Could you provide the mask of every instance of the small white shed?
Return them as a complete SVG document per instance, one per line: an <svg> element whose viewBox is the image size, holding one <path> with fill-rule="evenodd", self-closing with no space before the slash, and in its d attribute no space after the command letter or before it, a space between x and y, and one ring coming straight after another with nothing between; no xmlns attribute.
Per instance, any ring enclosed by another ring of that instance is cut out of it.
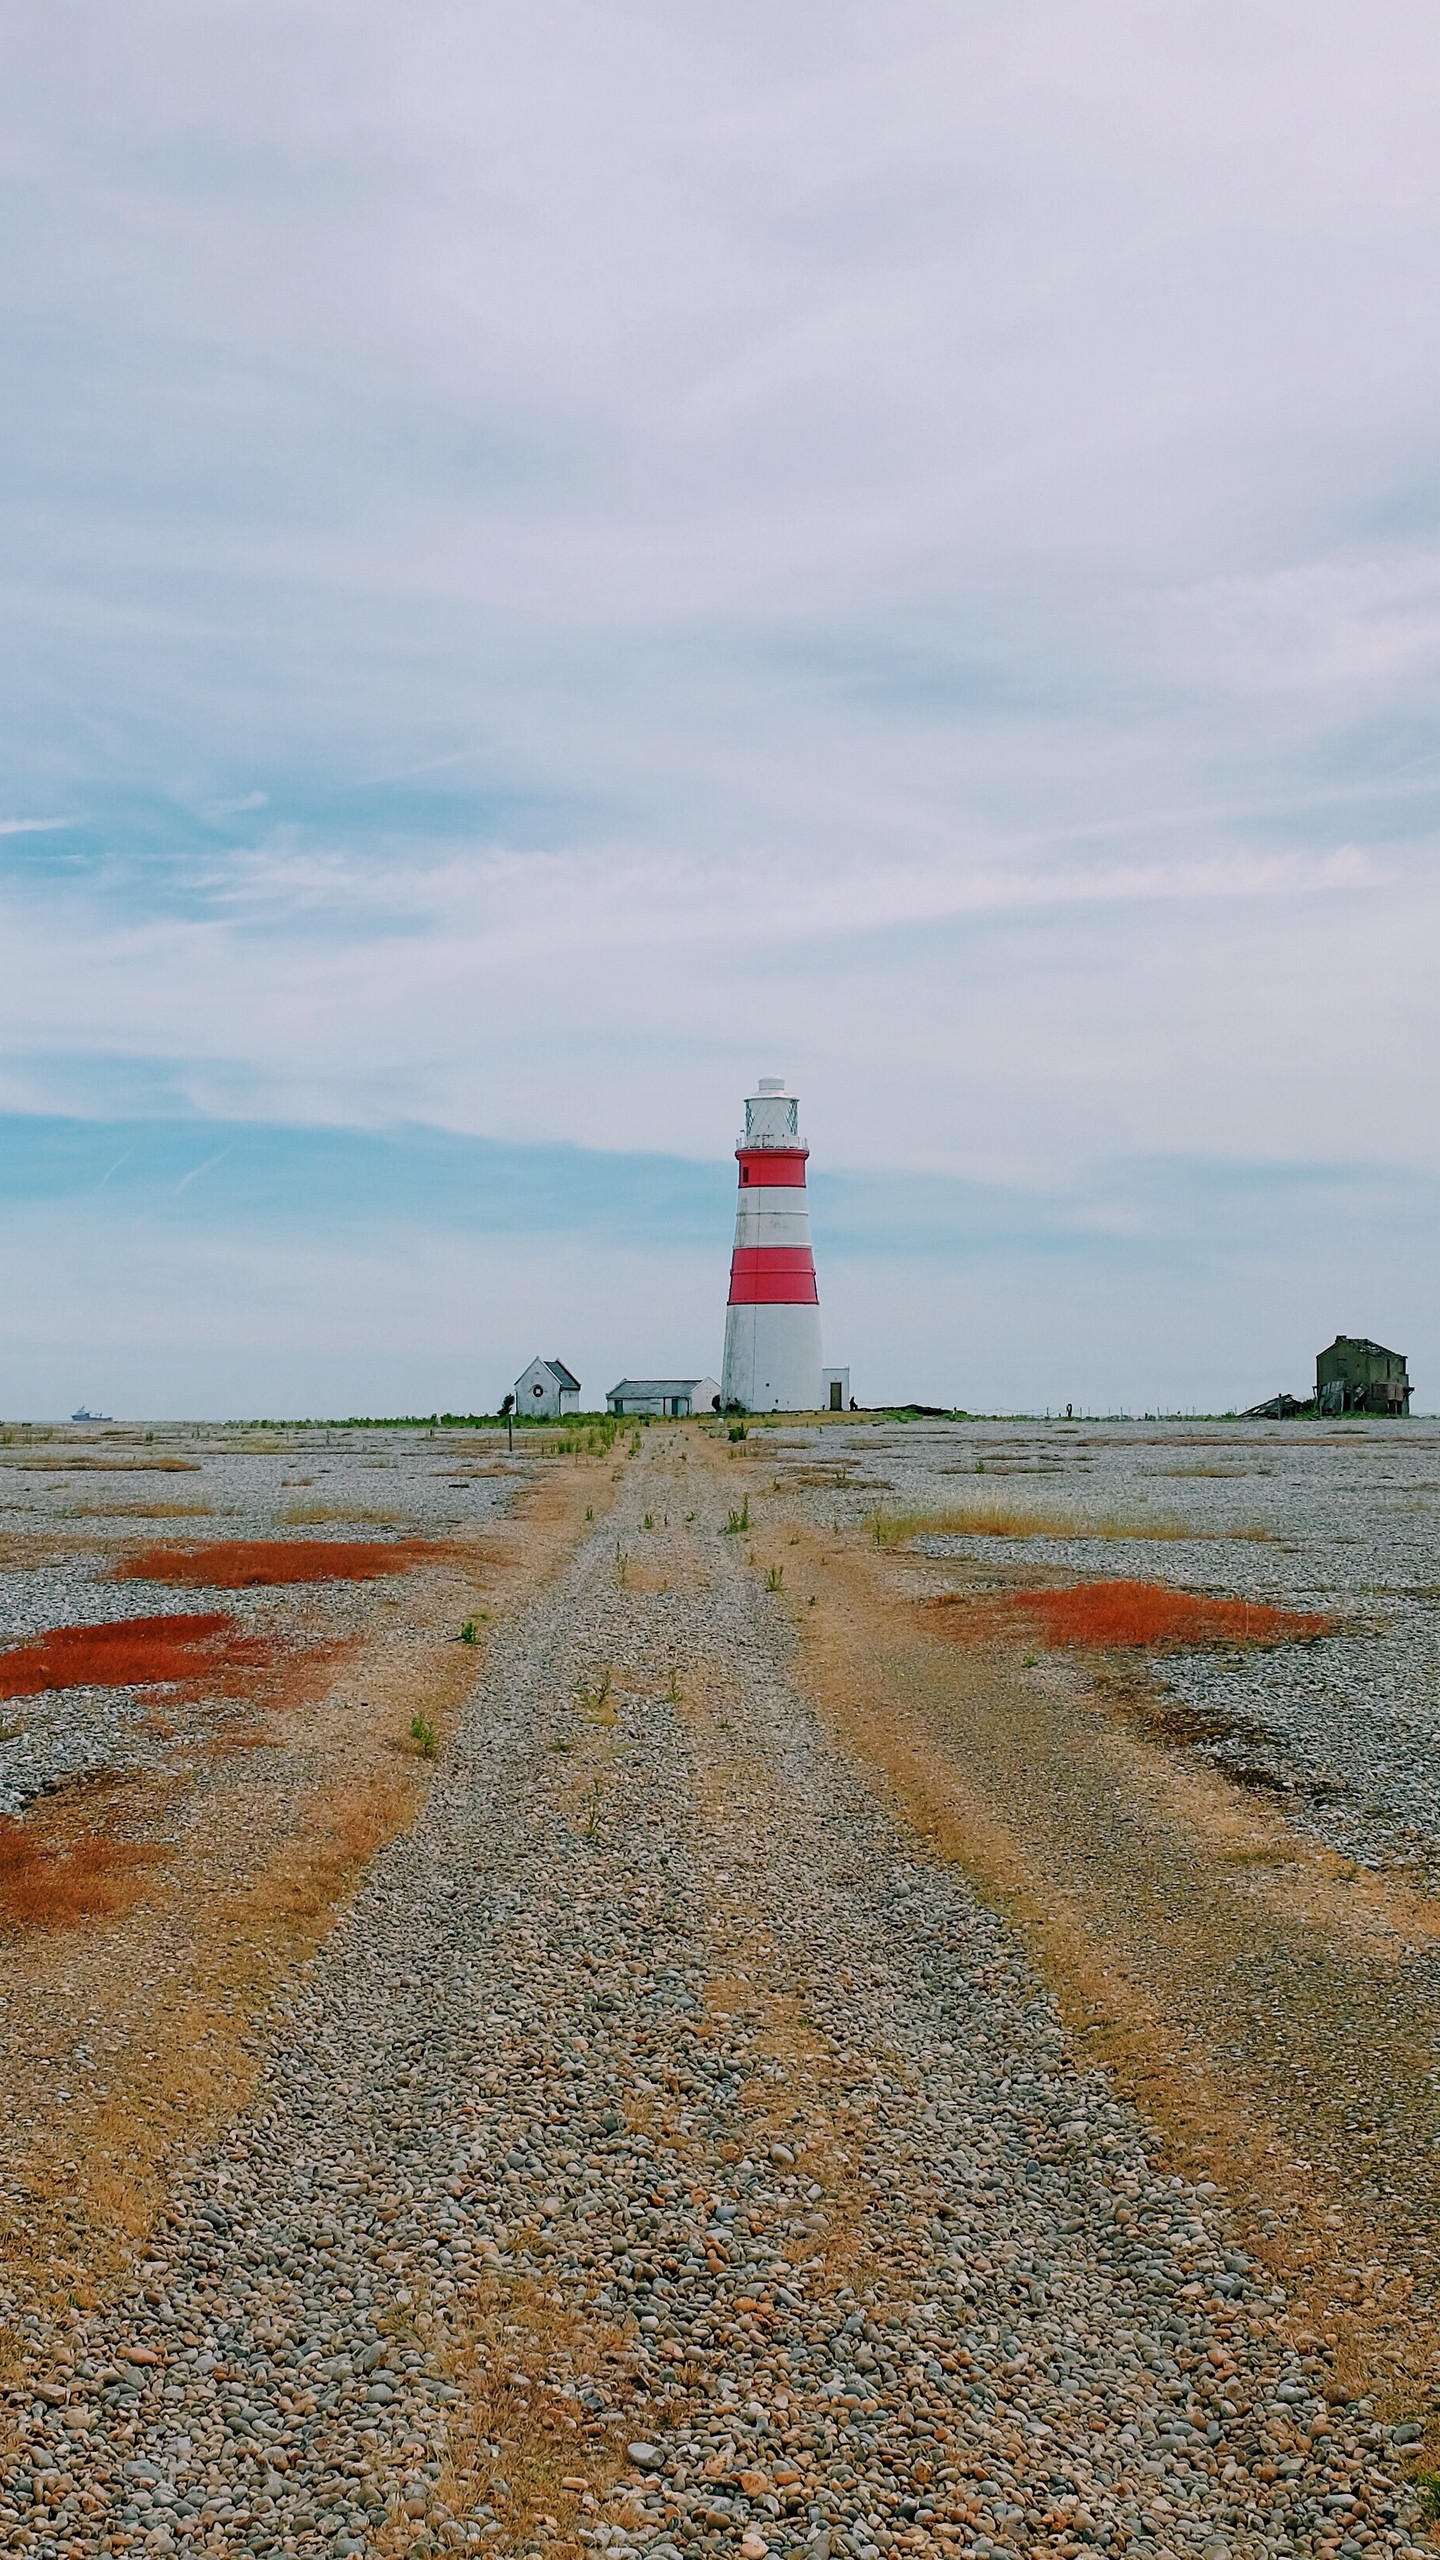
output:
<svg viewBox="0 0 1440 2560"><path fill-rule="evenodd" d="M718 1382L709 1377L691 1378L623 1379L607 1392L606 1403L610 1413L629 1416L682 1417L715 1411L720 1393Z"/></svg>
<svg viewBox="0 0 1440 2560"><path fill-rule="evenodd" d="M581 1384L559 1359L546 1360L537 1355L515 1382L515 1407L517 1418L526 1415L547 1419L559 1419L580 1409Z"/></svg>

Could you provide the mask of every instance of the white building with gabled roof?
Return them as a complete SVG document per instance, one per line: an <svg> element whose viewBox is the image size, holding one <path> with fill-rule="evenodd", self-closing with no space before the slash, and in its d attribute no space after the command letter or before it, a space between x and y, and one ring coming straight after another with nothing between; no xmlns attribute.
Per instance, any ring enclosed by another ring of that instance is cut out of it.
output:
<svg viewBox="0 0 1440 2560"><path fill-rule="evenodd" d="M537 1355L515 1382L515 1409L517 1418L527 1415L544 1419L561 1419L580 1410L581 1384L559 1359L546 1360Z"/></svg>

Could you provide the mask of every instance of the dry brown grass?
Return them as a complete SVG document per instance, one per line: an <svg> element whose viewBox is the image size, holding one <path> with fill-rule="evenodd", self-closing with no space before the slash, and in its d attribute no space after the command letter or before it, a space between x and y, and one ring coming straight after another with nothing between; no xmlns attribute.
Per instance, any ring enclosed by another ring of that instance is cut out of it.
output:
<svg viewBox="0 0 1440 2560"><path fill-rule="evenodd" d="M120 1518L154 1520L196 1519L217 1516L217 1506L207 1501L193 1502L150 1500L130 1502L108 1502L97 1500L74 1500L65 1506L64 1518Z"/></svg>
<svg viewBox="0 0 1440 2560"><path fill-rule="evenodd" d="M752 2068L738 2101L754 2127L752 2140L801 2142L808 2176L823 2187L827 2223L824 2232L788 2238L781 2255L811 2263L811 2288L824 2294L859 2281L855 2267L864 2258L867 2282L884 2275L875 2262L875 2227L867 2209L874 2203L851 2146L846 2095L849 2071L811 2019L770 1935L741 1886L717 1886L707 1893L711 1969L702 1996L713 2025L696 2033L714 2033L721 2021L742 2019L751 2037ZM679 1712L695 1747L694 1779L697 1804L731 1874L743 1861L748 1840L766 1820L766 1795L741 1738L729 1675L723 1664L690 1661ZM682 2158L695 2148L664 2125L664 2137ZM764 2315L769 2283L761 2281L747 2308ZM796 2137L796 2117L803 2118L803 2136Z"/></svg>
<svg viewBox="0 0 1440 2560"><path fill-rule="evenodd" d="M248 1903L254 1917L313 1923L342 1897L377 1850L403 1828L418 1808L421 1791L413 1779L382 1771L326 1793L315 1806L304 1835L283 1844L255 1883Z"/></svg>
<svg viewBox="0 0 1440 2560"><path fill-rule="evenodd" d="M48 2147L29 2162L27 2211L0 2217L0 2243L11 2273L53 2303L99 2295L124 2268L163 2203L171 2154L234 2112L255 2080L259 2055L256 2031L278 1986L319 1944L368 1860L413 1814L422 1792L420 1779L367 1769L359 1778L320 1788L309 1798L304 1828L290 1831L241 1887L215 1899L186 1974L162 1979L145 1996L136 2040L109 2064L110 2086L103 2098L68 2110L64 2133L76 2156L62 2168ZM170 1899L185 1886L184 1873L171 1866ZM92 1962L103 1970L103 1951L97 1935ZM129 1898L144 1887L132 1875Z"/></svg>
<svg viewBox="0 0 1440 2560"><path fill-rule="evenodd" d="M47 1450L28 1451L15 1448L0 1454L0 1467L8 1466L23 1472L139 1472L168 1473L201 1471L201 1461L176 1457L95 1457L87 1454Z"/></svg>
<svg viewBox="0 0 1440 2560"><path fill-rule="evenodd" d="M286 1525L294 1527L319 1525L332 1522L391 1527L403 1526L408 1515L397 1510L321 1502L288 1504L279 1515Z"/></svg>
<svg viewBox="0 0 1440 2560"><path fill-rule="evenodd" d="M1157 1471L1167 1476L1178 1478L1239 1479L1255 1471L1242 1466L1231 1466L1196 1464L1170 1467Z"/></svg>
<svg viewBox="0 0 1440 2560"><path fill-rule="evenodd" d="M62 1558L79 1553L95 1553L97 1542L93 1539L57 1532L40 1533L20 1532L0 1535L0 1570L13 1571L40 1570Z"/></svg>
<svg viewBox="0 0 1440 2560"><path fill-rule="evenodd" d="M1267 1542L1273 1533L1256 1524L1219 1528L1149 1515L1092 1514L1078 1509L1044 1509L986 1501L924 1510L878 1507L867 1516L866 1527L876 1546L889 1549L907 1544L919 1536L992 1538L1017 1540L1154 1541L1158 1542L1211 1541Z"/></svg>
<svg viewBox="0 0 1440 2560"><path fill-rule="evenodd" d="M600 2382L610 2396L627 2361L627 2340L618 2325L581 2318L531 2280L506 2274L486 2277L447 2309L443 2326L431 2324L425 2342L463 2398L447 2415L447 2461L432 2496L461 2518L487 2503L505 2521L508 2547L524 2548L544 2526L548 2548L579 2552L578 2527L612 2492L628 2465L622 2447L599 2433L584 2433L564 2399L543 2384ZM416 2527L393 2526L381 2549L406 2552Z"/></svg>
<svg viewBox="0 0 1440 2560"><path fill-rule="evenodd" d="M142 2053L133 2050L114 2071L116 2086L84 2119L66 2124L79 2156L71 2172L57 2177L48 2163L31 2166L32 2209L22 2234L10 2230L8 2255L75 2298L75 2280L99 2289L124 2268L134 2244L150 2229L166 2192L166 2169L172 2152L233 2112L255 2080L259 2051L255 2032L281 1980L320 1943L369 1858L412 1817L421 1791L415 1782L367 1772L362 1778L323 1789L310 1801L306 1828L284 1839L243 1888L218 1900L207 1916L207 1939L186 1982L168 1982L150 1995Z"/></svg>

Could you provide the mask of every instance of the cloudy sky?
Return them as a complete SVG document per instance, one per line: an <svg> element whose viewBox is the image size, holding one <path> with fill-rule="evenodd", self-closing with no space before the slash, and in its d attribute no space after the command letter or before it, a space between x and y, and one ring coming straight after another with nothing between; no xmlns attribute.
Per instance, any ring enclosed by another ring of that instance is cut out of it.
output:
<svg viewBox="0 0 1440 2560"><path fill-rule="evenodd" d="M803 1097L828 1348L863 1396L1009 1407L1223 1406L1303 1381L1334 1331L1369 1332L1409 1353L1421 1405L1440 1408L1440 1137L1435 1106L1440 788L1440 28L1429 0L850 6L463 0L73 0L11 16L0 106L4 805L0 807L0 1412L287 1413L489 1405L536 1348L566 1357L595 1399L622 1369L713 1367L719 1357L739 1103L758 1072L785 1073Z"/></svg>

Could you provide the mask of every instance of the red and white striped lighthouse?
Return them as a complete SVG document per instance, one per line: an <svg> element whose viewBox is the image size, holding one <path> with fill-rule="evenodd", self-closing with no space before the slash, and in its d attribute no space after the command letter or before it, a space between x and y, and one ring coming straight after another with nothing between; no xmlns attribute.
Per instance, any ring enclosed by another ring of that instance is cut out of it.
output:
<svg viewBox="0 0 1440 2560"><path fill-rule="evenodd" d="M821 1405L821 1339L818 1294L811 1244L805 1171L809 1150L798 1138L798 1099L787 1094L783 1079L760 1078L757 1093L746 1100L746 1133L737 1148L739 1192L722 1376L722 1403L750 1411L814 1411Z"/></svg>

